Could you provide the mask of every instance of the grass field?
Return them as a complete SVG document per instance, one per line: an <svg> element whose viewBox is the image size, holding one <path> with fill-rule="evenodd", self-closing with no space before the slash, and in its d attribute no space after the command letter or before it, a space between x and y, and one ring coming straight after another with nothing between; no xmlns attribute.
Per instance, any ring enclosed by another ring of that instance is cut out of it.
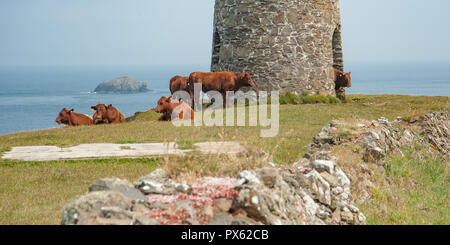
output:
<svg viewBox="0 0 450 245"><path fill-rule="evenodd" d="M419 224L428 225L450 225L450 168L449 163L435 157L422 153L420 157L417 153L420 149L412 147L403 149L404 156L396 155L387 160L391 165L391 172L387 174L394 180L389 184L377 183L372 189L373 198L367 203L360 206L371 224L390 224L413 225Z"/></svg>
<svg viewBox="0 0 450 245"><path fill-rule="evenodd" d="M259 138L261 127L174 127L171 123L155 121L160 116L153 111L141 113L130 119L125 125L104 125L88 127L63 128L12 134L0 136L0 154L14 146L37 145L52 145L67 146L85 143L123 143L162 142L166 141L177 142L184 148L188 148L196 142L230 140L238 141L249 149L261 149L270 154L268 160L282 164L291 164L298 160L304 153L313 136L317 134L322 127L334 119L349 121L361 119L374 120L382 116L392 120L399 116L407 119L429 111L450 110L450 99L446 97L421 97L390 95L369 96L365 95L350 95L348 103L292 105L288 104L280 106L280 134L273 138ZM259 159L227 159L216 157L200 157L195 155L182 158L170 158L117 160L63 161L36 163L29 163L0 160L0 224L59 224L63 207L73 196L84 194L95 179L107 177L120 177L133 181L137 178L148 173L157 166L171 165L174 174L227 174L232 175L242 169L255 167L260 165ZM370 221L377 223L376 217L371 217L368 211ZM432 198L425 194L423 198ZM448 186L448 174L446 183Z"/></svg>

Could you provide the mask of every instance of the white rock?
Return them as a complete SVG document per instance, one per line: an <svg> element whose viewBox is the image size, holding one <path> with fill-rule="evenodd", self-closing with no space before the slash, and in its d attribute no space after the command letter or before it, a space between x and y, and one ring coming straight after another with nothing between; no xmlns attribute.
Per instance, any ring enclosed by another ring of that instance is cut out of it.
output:
<svg viewBox="0 0 450 245"><path fill-rule="evenodd" d="M380 136L375 132L371 131L370 133L372 137L376 140L380 140Z"/></svg>
<svg viewBox="0 0 450 245"><path fill-rule="evenodd" d="M253 196L251 199L251 203L255 205L258 205L259 204L259 200L257 196Z"/></svg>
<svg viewBox="0 0 450 245"><path fill-rule="evenodd" d="M349 179L346 175L340 168L336 168L335 174L334 175L337 179L340 186L346 188L344 187L349 187L351 183Z"/></svg>
<svg viewBox="0 0 450 245"><path fill-rule="evenodd" d="M338 195L344 192L344 189L341 187L335 187L337 188L333 188L332 191L333 195Z"/></svg>
<svg viewBox="0 0 450 245"><path fill-rule="evenodd" d="M323 160L316 160L312 163L312 167L320 172L326 171L332 175L334 175L335 169L335 164L333 161Z"/></svg>
<svg viewBox="0 0 450 245"><path fill-rule="evenodd" d="M301 196L304 202L304 209L306 212L310 217L314 217L316 215L318 208L319 210L319 205L314 201L312 197L307 194L302 190L300 193Z"/></svg>
<svg viewBox="0 0 450 245"><path fill-rule="evenodd" d="M250 184L254 184L261 185L261 183L256 174L254 171L247 171L247 170L240 173L240 178L241 178L238 183L241 185L246 183Z"/></svg>
<svg viewBox="0 0 450 245"><path fill-rule="evenodd" d="M316 198L322 203L327 205L331 205L331 192L329 183L315 170L314 170L304 176L307 178L311 181L312 192L313 191L315 195L316 193Z"/></svg>

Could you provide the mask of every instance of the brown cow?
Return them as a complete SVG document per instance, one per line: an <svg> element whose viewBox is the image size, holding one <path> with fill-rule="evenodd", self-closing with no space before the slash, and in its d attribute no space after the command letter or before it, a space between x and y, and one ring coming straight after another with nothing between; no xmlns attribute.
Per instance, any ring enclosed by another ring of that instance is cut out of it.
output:
<svg viewBox="0 0 450 245"><path fill-rule="evenodd" d="M344 72L337 69L334 69L335 79L335 89L337 90L343 87L348 87L349 89L352 85L351 80L351 72L347 73L344 73Z"/></svg>
<svg viewBox="0 0 450 245"><path fill-rule="evenodd" d="M115 124L124 123L125 121L124 115L116 108L110 104L110 105L106 106L105 104L99 104L96 106L92 106L91 109L95 111L93 118L94 122L94 124Z"/></svg>
<svg viewBox="0 0 450 245"><path fill-rule="evenodd" d="M183 102L174 102L171 97L167 98L164 96L162 97L161 97L155 110L158 113L162 113L163 115L157 120L162 121L171 121L173 112L174 112L178 115L178 119L182 120L185 119L185 115L189 113L190 111L191 120L194 120L194 112L192 108L187 104Z"/></svg>
<svg viewBox="0 0 450 245"><path fill-rule="evenodd" d="M71 126L83 126L94 125L93 121L90 117L83 114L76 113L75 114L74 109L69 110L65 108L63 108L56 119L55 122L59 124L65 124Z"/></svg>
<svg viewBox="0 0 450 245"><path fill-rule="evenodd" d="M346 87L350 87L352 86L351 79L351 72L347 73L344 73L343 71L336 69L334 69L335 79L335 85L336 97L340 99L343 102L347 101L346 100L346 93L345 89Z"/></svg>
<svg viewBox="0 0 450 245"><path fill-rule="evenodd" d="M248 72L240 73L226 71L224 72L195 72L190 74L189 81L189 85L191 98L194 98L194 84L198 83L202 84L202 90L205 94L210 91L216 91L222 93L224 106L225 108L227 104L226 91L233 91L235 92L239 90L243 87L254 87L255 84Z"/></svg>
<svg viewBox="0 0 450 245"><path fill-rule="evenodd" d="M189 92L189 88L188 84L189 80L189 77L186 77L176 76L170 79L170 91L172 95L176 92L179 91L184 91Z"/></svg>

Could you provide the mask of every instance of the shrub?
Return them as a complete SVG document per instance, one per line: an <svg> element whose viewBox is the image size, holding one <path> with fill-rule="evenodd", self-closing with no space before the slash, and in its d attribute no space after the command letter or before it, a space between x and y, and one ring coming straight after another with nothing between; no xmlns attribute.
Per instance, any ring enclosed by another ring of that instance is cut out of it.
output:
<svg viewBox="0 0 450 245"><path fill-rule="evenodd" d="M332 96L316 95L310 95L309 96L307 92L305 92L300 96L299 96L289 92L284 95L280 96L280 104L320 104L318 103L327 104L337 104L342 102L337 98Z"/></svg>

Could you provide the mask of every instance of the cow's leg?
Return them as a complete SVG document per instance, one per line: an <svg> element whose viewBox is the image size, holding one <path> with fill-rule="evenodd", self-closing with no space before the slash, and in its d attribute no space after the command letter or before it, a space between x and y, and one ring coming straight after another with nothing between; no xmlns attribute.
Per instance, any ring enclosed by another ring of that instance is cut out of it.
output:
<svg viewBox="0 0 450 245"><path fill-rule="evenodd" d="M191 107L196 111L198 111L198 105L200 97L200 93L195 93L195 88L193 85L189 91L190 96L191 100Z"/></svg>
<svg viewBox="0 0 450 245"><path fill-rule="evenodd" d="M223 108L226 108L224 109L228 108L228 102L227 93L226 91L222 91L223 103Z"/></svg>

